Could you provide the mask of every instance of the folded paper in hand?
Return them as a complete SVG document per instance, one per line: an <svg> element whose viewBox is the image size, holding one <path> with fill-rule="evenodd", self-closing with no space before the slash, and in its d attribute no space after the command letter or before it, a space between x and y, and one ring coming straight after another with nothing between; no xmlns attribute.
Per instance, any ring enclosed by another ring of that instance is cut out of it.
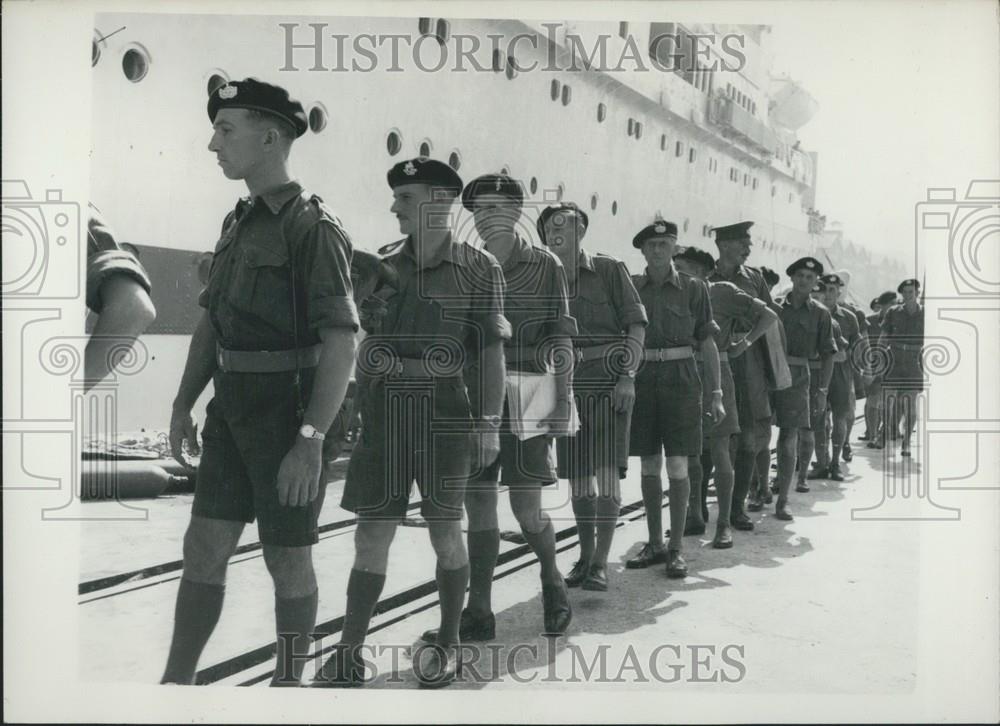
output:
<svg viewBox="0 0 1000 726"><path fill-rule="evenodd" d="M557 395L556 376L551 373L532 373L516 371L507 373L506 384L507 401L511 430L520 441L548 434L551 426L542 422L553 413L557 404ZM579 419L575 402L571 397L570 416L568 433L558 435L572 436L579 430Z"/></svg>

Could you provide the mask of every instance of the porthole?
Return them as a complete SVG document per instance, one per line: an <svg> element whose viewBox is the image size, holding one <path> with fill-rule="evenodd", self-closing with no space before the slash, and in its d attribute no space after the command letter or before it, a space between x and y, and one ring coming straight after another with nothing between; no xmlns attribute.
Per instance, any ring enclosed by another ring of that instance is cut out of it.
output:
<svg viewBox="0 0 1000 726"><path fill-rule="evenodd" d="M591 195L590 202L590 207L592 211L597 209L598 200L598 196L596 193Z"/></svg>
<svg viewBox="0 0 1000 726"><path fill-rule="evenodd" d="M419 146L419 151L418 155L422 157L430 157L432 149L432 146L429 140L423 140Z"/></svg>
<svg viewBox="0 0 1000 726"><path fill-rule="evenodd" d="M568 106L571 100L571 95L572 93L570 85L564 85L562 89L561 98L562 96L562 103L564 106Z"/></svg>
<svg viewBox="0 0 1000 726"><path fill-rule="evenodd" d="M629 136L633 136L635 129L635 120L629 117L627 127L627 132Z"/></svg>
<svg viewBox="0 0 1000 726"><path fill-rule="evenodd" d="M552 100L555 101L559 99L560 95L561 88L561 84L559 80L553 79L550 85L550 95Z"/></svg>
<svg viewBox="0 0 1000 726"><path fill-rule="evenodd" d="M667 146L667 138L666 134L661 134L660 143L660 147L661 151L665 151L665 150Z"/></svg>
<svg viewBox="0 0 1000 726"><path fill-rule="evenodd" d="M689 150L689 163L694 163L696 158L696 150L693 146Z"/></svg>
<svg viewBox="0 0 1000 726"><path fill-rule="evenodd" d="M428 35L430 32L431 22L431 18L421 17L418 21L418 30L421 35Z"/></svg>
<svg viewBox="0 0 1000 726"><path fill-rule="evenodd" d="M450 23L446 20L442 19L438 19L436 25L436 30L435 34L438 41L443 46L448 40L450 36Z"/></svg>
<svg viewBox="0 0 1000 726"><path fill-rule="evenodd" d="M607 111L605 103L599 103L597 106L597 120L600 124L606 119L606 115Z"/></svg>
<svg viewBox="0 0 1000 726"><path fill-rule="evenodd" d="M675 145L675 156L680 157L683 153L683 142L677 141Z"/></svg>
<svg viewBox="0 0 1000 726"><path fill-rule="evenodd" d="M494 49L492 56L492 70L498 73L504 70L504 57L502 53L499 49Z"/></svg>
<svg viewBox="0 0 1000 726"><path fill-rule="evenodd" d="M402 139L400 133L395 130L391 130L387 136L386 144L389 155L394 156L400 152L402 147Z"/></svg>
<svg viewBox="0 0 1000 726"><path fill-rule="evenodd" d="M327 126L328 114L323 104L317 103L310 108L308 116L309 127L313 133L320 133Z"/></svg>
<svg viewBox="0 0 1000 726"><path fill-rule="evenodd" d="M512 56L508 56L505 70L505 74L508 80L513 80L517 75L517 68L515 60Z"/></svg>
<svg viewBox="0 0 1000 726"><path fill-rule="evenodd" d="M94 32L94 36L92 39L92 67L97 65L101 56L101 42L103 41L103 37L100 32L95 27Z"/></svg>
<svg viewBox="0 0 1000 726"><path fill-rule="evenodd" d="M529 185L530 192L533 196L537 192L538 186L538 182L536 177L531 177Z"/></svg>
<svg viewBox="0 0 1000 726"><path fill-rule="evenodd" d="M776 186L774 185L772 185L771 194L772 197L776 196Z"/></svg>
<svg viewBox="0 0 1000 726"><path fill-rule="evenodd" d="M683 224L683 232L687 232L689 228L689 220L687 219L686 218Z"/></svg>
<svg viewBox="0 0 1000 726"><path fill-rule="evenodd" d="M613 201L611 209L612 211L612 216L617 215L618 208L618 204L617 201Z"/></svg>
<svg viewBox="0 0 1000 726"><path fill-rule="evenodd" d="M122 67L124 75L130 82L137 83L144 79L148 73L150 62L150 57L147 51L142 46L136 45L126 50L122 58Z"/></svg>
<svg viewBox="0 0 1000 726"><path fill-rule="evenodd" d="M558 183L556 190L556 197L555 202L561 202L564 196L565 188L563 183Z"/></svg>
<svg viewBox="0 0 1000 726"><path fill-rule="evenodd" d="M640 139L642 135L642 123L637 121L635 125L635 138Z"/></svg>
<svg viewBox="0 0 1000 726"><path fill-rule="evenodd" d="M216 92L221 87L229 82L229 79L221 73L212 73L208 79L206 86L207 95L210 96Z"/></svg>
<svg viewBox="0 0 1000 726"><path fill-rule="evenodd" d="M458 151L452 151L449 156L448 164L453 170L458 171L461 166L461 157Z"/></svg>

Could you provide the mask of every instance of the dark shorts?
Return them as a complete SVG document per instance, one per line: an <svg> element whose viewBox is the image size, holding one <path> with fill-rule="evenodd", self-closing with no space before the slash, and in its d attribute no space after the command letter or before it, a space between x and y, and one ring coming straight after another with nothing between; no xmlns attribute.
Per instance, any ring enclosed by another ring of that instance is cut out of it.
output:
<svg viewBox="0 0 1000 726"><path fill-rule="evenodd" d="M614 382L595 380L574 380L574 394L580 420L580 428L575 436L556 438L556 447L559 479L577 479L591 476L605 468L614 468L619 472L628 465L630 412L618 413L614 406Z"/></svg>
<svg viewBox="0 0 1000 726"><path fill-rule="evenodd" d="M782 429L810 429L810 371L806 365L789 365L793 385L788 388L772 392L776 417L776 425Z"/></svg>
<svg viewBox="0 0 1000 726"><path fill-rule="evenodd" d="M828 404L834 416L843 417L853 413L856 401L854 386L854 378L850 368L850 364L846 362L840 363L834 363L834 369L829 388Z"/></svg>
<svg viewBox="0 0 1000 726"><path fill-rule="evenodd" d="M731 358L729 362L734 381L738 418L740 422L754 421L772 418L772 408L770 404L770 394L765 373L763 355L760 344L756 344L741 355Z"/></svg>
<svg viewBox="0 0 1000 726"><path fill-rule="evenodd" d="M198 472L192 513L200 517L250 523L256 518L261 542L266 545L289 546L307 546L318 542L318 519L324 498L327 480L324 473L321 479L317 499L303 507L284 506L278 503L277 475L281 462L294 443L299 427L292 373L249 374L217 372L214 378L215 396L209 404L202 437L203 449ZM303 395L308 396L314 369L303 370Z"/></svg>
<svg viewBox="0 0 1000 726"><path fill-rule="evenodd" d="M731 369L727 362L720 361L720 370L721 386L723 393L723 403L726 413L725 418L716 425L712 424L710 416L705 416L703 427L703 437L708 438L713 438L729 436L740 432L741 428L736 398L734 381ZM703 397L702 406L705 413L710 413L712 395L700 364L699 365L699 373L702 377L703 383Z"/></svg>
<svg viewBox="0 0 1000 726"><path fill-rule="evenodd" d="M663 453L667 456L696 456L702 451L702 388L694 357L675 361L645 362L637 375L636 384L636 401L632 415L630 438L630 456L651 456Z"/></svg>
<svg viewBox="0 0 1000 726"><path fill-rule="evenodd" d="M884 386L888 388L912 390L916 391L924 389L924 375L922 367L920 351L906 351L891 345L891 365L884 378Z"/></svg>
<svg viewBox="0 0 1000 726"><path fill-rule="evenodd" d="M505 401L499 435L500 443L500 451L496 460L490 465L472 476L470 486L495 485L499 483L509 487L548 485L555 484L558 480L552 445L553 436L539 436L522 440L511 432L508 406Z"/></svg>
<svg viewBox="0 0 1000 726"><path fill-rule="evenodd" d="M468 396L464 382L456 378L426 379L396 379L376 378L366 383L363 399L362 435L350 458L341 507L364 517L386 519L401 519L406 515L414 480L422 496L421 514L425 520L454 520L461 519L472 451L471 416Z"/></svg>

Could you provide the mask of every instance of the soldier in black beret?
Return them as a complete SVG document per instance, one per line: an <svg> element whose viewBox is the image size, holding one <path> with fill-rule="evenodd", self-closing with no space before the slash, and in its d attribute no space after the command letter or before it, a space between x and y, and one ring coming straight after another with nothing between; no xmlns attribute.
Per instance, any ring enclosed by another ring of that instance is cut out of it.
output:
<svg viewBox="0 0 1000 726"><path fill-rule="evenodd" d="M690 490L688 457L700 455L702 448L702 385L695 359L695 348L703 355L713 421L724 419L723 392L720 381L719 357L714 335L720 329L713 319L708 287L704 281L678 269L672 259L677 247L677 227L674 223L658 220L640 230L633 239L633 245L640 249L647 262L645 274L632 276L649 318L642 364L636 378L636 401L633 412L630 440L630 454L641 457L642 493L649 539L637 556L626 563L626 568L635 569L666 562L667 577L682 578L688 573L682 553ZM663 489L661 474L665 458L669 484L670 542L664 545L661 513Z"/></svg>
<svg viewBox="0 0 1000 726"><path fill-rule="evenodd" d="M371 298L382 306L377 315L365 316L366 336L358 355L359 385L364 387L363 433L350 459L341 507L358 514L355 558L348 582L346 612L340 643L317 675L315 687L345 687L361 685L365 675L361 648L385 582L390 546L399 522L405 518L414 479L422 497L421 509L437 559L435 574L441 606L440 628L434 631L435 649L415 672L423 687L441 687L453 681L457 673L461 615L470 569L461 526L466 481L477 466L489 465L500 450L497 426L503 399L503 342L511 333L503 312L503 277L497 259L459 240L452 234L451 214L463 181L449 165L424 157L397 163L386 176L394 197L391 209L405 238L387 246L385 262L397 272L396 282L376 288ZM464 379L464 368L474 365L481 373L481 409L472 403ZM407 411L409 415L393 416L392 411Z"/></svg>
<svg viewBox="0 0 1000 726"><path fill-rule="evenodd" d="M548 206L540 213L537 225L540 240L559 257L568 278L571 314L577 322L578 334L573 337L576 359L573 388L581 426L575 436L556 438L559 477L569 479L580 546L580 557L565 580L569 587L581 586L586 590L606 591L608 587L607 561L617 524L621 504L620 477L628 464L629 424L635 397L635 375L641 356L647 321L645 310L624 263L604 254L589 255L581 246L589 221L585 212L572 202Z"/></svg>
<svg viewBox="0 0 1000 726"><path fill-rule="evenodd" d="M895 438L892 433L898 433L898 422L903 423L903 436L901 456L910 457L910 439L916 423L916 397L923 390L924 378L922 359L924 339L924 308L918 298L920 287L919 281L911 278L901 282L897 289L904 301L900 304L893 305L883 315L879 346L891 352L891 365L884 378L883 391L886 397L886 427L891 442Z"/></svg>
<svg viewBox="0 0 1000 726"><path fill-rule="evenodd" d="M859 438L867 441L866 448L875 449L883 448L884 397L883 390L884 370L873 371L872 379L868 386L865 407L865 417L866 427L865 436ZM887 310L897 303L897 293L890 291L885 291L872 301L872 307L873 313L867 317L868 323L869 348L877 346L880 338L884 316ZM877 363L877 358L873 357L872 361Z"/></svg>
<svg viewBox="0 0 1000 726"><path fill-rule="evenodd" d="M731 519L734 529L749 531L754 527L745 510L760 511L767 493L754 492L748 508L745 502L758 472L766 477L770 472L770 445L773 413L770 398L768 378L768 352L765 340L760 340L744 352L736 352L729 359L734 381L740 426L735 461ZM771 296L771 287L761 271L747 264L753 247L752 234L753 221L744 221L714 228L715 241L719 253L715 271L709 277L710 282L730 282L752 298L759 299L777 313L778 309ZM751 332L747 322L737 321L734 333L745 334Z"/></svg>
<svg viewBox="0 0 1000 726"><path fill-rule="evenodd" d="M785 272L791 277L793 286L780 307L780 315L786 334L788 363L792 377L792 387L776 391L773 396L779 430L778 451L776 518L787 521L793 518L787 508L789 491L796 471L796 461L805 462L797 488L805 489L804 478L815 444L811 428L811 411L825 411L829 382L833 372L833 355L836 349L830 312L823 304L816 301L810 296L823 272L822 264L813 257L803 257L792 263ZM810 369L810 360L818 360L819 368Z"/></svg>
<svg viewBox="0 0 1000 726"><path fill-rule="evenodd" d="M325 439L345 396L353 363L358 320L350 276L352 243L338 220L317 196L307 194L289 171L291 143L306 130L303 109L281 88L249 79L220 86L210 97L207 108L214 131L208 146L229 179L243 179L250 193L226 216L200 303L206 310L195 330L171 416L170 441L174 457L184 463L183 442L193 454L198 452L197 434L190 410L211 379L215 394L208 406L196 491L184 548L184 568L177 597L173 637L162 683L192 684L197 661L221 613L226 569L245 525L256 519L266 565L274 583L278 659L271 685L298 686L317 612L318 593L310 549L318 540L318 518L325 494L324 457Z"/></svg>

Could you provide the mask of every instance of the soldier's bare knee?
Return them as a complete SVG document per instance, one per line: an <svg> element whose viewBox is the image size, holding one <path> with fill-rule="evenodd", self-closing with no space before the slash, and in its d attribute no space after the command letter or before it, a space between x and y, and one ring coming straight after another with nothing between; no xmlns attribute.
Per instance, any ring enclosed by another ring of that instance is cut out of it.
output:
<svg viewBox="0 0 1000 726"><path fill-rule="evenodd" d="M184 537L183 548L184 576L190 580L220 585L224 580L228 561L234 552L244 525L240 522L233 522L196 517L192 517Z"/></svg>

